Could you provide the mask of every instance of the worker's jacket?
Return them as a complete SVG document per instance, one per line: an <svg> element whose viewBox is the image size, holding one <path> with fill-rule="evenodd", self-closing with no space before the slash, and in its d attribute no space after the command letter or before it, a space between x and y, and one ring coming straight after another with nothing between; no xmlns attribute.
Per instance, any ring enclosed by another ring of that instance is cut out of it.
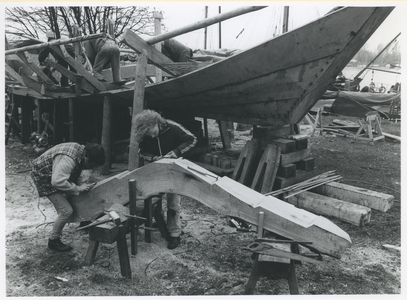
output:
<svg viewBox="0 0 407 300"><path fill-rule="evenodd" d="M191 132L186 129L181 125L171 120L166 120L166 123L159 128L159 135L154 138L147 136L145 136L139 145L140 153L145 160L152 161L153 156L163 156L172 151L179 157L183 156L191 149L196 145L197 139Z"/></svg>
<svg viewBox="0 0 407 300"><path fill-rule="evenodd" d="M71 157L76 163L76 167L72 170L70 179L68 180L71 182L76 182L79 177L83 168L81 162L84 157L85 153L85 146L81 145L77 143L63 143L53 147L47 151L37 158L30 162L32 167L31 176L37 188L40 197L46 196L55 193L59 191L53 187L51 183L53 163L55 156L62 154Z"/></svg>
<svg viewBox="0 0 407 300"><path fill-rule="evenodd" d="M186 46L174 39L169 39L162 42L161 41L162 52L165 56L169 57L172 61L177 62L188 62L192 57L192 49Z"/></svg>

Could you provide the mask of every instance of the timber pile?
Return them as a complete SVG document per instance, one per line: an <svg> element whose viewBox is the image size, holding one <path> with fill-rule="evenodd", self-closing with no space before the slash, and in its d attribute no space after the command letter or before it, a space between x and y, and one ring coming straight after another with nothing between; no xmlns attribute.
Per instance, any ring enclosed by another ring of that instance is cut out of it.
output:
<svg viewBox="0 0 407 300"><path fill-rule="evenodd" d="M287 202L301 208L317 214L335 218L348 223L361 227L370 222L371 214L371 209L386 212L391 208L393 204L394 196L348 185L337 182L335 182L343 177L333 174L334 171L330 171L300 183L278 190L273 191L264 195L278 196Z"/></svg>

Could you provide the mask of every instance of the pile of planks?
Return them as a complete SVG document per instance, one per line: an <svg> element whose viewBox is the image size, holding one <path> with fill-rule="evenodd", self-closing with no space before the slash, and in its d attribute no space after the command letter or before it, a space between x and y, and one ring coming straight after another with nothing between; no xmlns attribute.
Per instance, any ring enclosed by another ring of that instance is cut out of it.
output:
<svg viewBox="0 0 407 300"><path fill-rule="evenodd" d="M337 182L341 177L328 172L323 174L312 179L296 185L266 194L269 195L278 196L289 203L313 213L329 217L333 217L342 221L361 227L370 222L372 210L386 212L392 207L394 200L394 196L374 191Z"/></svg>

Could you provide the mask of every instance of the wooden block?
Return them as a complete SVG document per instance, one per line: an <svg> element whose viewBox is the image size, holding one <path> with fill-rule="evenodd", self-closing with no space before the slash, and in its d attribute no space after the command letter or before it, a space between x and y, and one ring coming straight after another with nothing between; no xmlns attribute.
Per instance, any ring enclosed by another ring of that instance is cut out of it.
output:
<svg viewBox="0 0 407 300"><path fill-rule="evenodd" d="M314 166L315 159L311 157L307 157L309 158L305 158L300 161L295 163L297 169L300 170L306 171L310 171L314 170L315 167Z"/></svg>
<svg viewBox="0 0 407 300"><path fill-rule="evenodd" d="M370 222L371 213L371 209L367 207L352 203L336 199L322 195L306 191L305 191L291 197L286 198L285 200L299 208L301 208L314 213L330 217L334 217L342 221L361 227Z"/></svg>
<svg viewBox="0 0 407 300"><path fill-rule="evenodd" d="M281 154L285 154L293 152L296 150L296 141L288 139L284 139L280 138L272 141L270 142L273 144L275 144L280 147L281 151Z"/></svg>
<svg viewBox="0 0 407 300"><path fill-rule="evenodd" d="M103 224L92 227L89 228L89 238L90 240L110 244L114 243L117 239L118 233L119 231L117 226L116 226L112 223L105 223L107 224Z"/></svg>
<svg viewBox="0 0 407 300"><path fill-rule="evenodd" d="M297 152L299 150L307 149L308 147L308 138L303 138L299 139L296 139L296 148Z"/></svg>
<svg viewBox="0 0 407 300"><path fill-rule="evenodd" d="M311 178L315 176L315 172L313 171L307 172L300 170L296 170L296 176L294 177L288 178L284 178L277 176L274 183L273 190L277 190L306 180Z"/></svg>
<svg viewBox="0 0 407 300"><path fill-rule="evenodd" d="M204 155L203 159L203 163L208 164L208 165L212 164L212 155L209 153L208 153Z"/></svg>
<svg viewBox="0 0 407 300"><path fill-rule="evenodd" d="M293 177L296 175L296 165L294 164L290 164L286 165L280 165L277 172L277 176L284 178L288 178Z"/></svg>
<svg viewBox="0 0 407 300"><path fill-rule="evenodd" d="M287 154L282 154L281 157L281 165L285 165L297 162L305 158L310 156L311 150L312 149L304 149L302 150Z"/></svg>
<svg viewBox="0 0 407 300"><path fill-rule="evenodd" d="M257 126L253 128L253 138L256 138L260 140L265 139L270 141L280 137L290 135L292 134L292 130L290 125L289 125L277 128L273 128Z"/></svg>
<svg viewBox="0 0 407 300"><path fill-rule="evenodd" d="M331 182L324 185L315 188L310 191L323 195L335 198L341 200L353 203L368 207L375 210L386 212L392 207L394 200L394 196L366 189L340 183L336 182Z"/></svg>

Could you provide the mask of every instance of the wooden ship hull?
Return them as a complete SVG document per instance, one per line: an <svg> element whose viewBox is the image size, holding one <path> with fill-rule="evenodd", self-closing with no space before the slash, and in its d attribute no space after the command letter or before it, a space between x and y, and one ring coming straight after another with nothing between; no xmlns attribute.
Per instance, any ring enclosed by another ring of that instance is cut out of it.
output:
<svg viewBox="0 0 407 300"><path fill-rule="evenodd" d="M182 114L257 125L278 126L298 123L320 98L341 71L360 49L393 9L389 7L346 7L323 17L298 29L286 33L262 44L192 72L158 83L146 86L145 93L148 108L174 114Z"/></svg>
<svg viewBox="0 0 407 300"><path fill-rule="evenodd" d="M286 33L264 43L211 64L199 62L183 63L173 62L161 53L154 53L155 47L138 37L138 48L133 48L126 34L121 40L138 53L147 52L148 61L147 78L155 76L155 66L166 70L175 71L165 81L145 84L144 98L147 108L161 112L167 117L179 116L183 119L198 117L256 125L279 127L298 123L322 96L330 84L334 82L337 75L355 55L395 7L345 7L328 14L323 17L300 28ZM135 91L134 77L137 64L121 66L121 75L127 84L121 85L98 81L74 59L63 54L62 41L56 40L54 44L46 43L41 47L50 47L59 53L69 65L77 70L77 75L63 68L48 59L47 64L67 76L74 83L69 87L63 87L53 84L37 66L25 57L22 49L17 51L7 50L6 55L15 54L43 80L17 73L13 68L6 64L6 72L16 81L6 87L14 96L31 97L54 104L61 111L55 121L62 119L64 123L75 123L76 128L90 126L80 122L81 114L88 108L80 106L89 105L101 111L105 95L113 100L113 105L120 106L122 111L133 106ZM75 138L69 140L88 138L75 129L71 129ZM107 79L111 78L111 70L104 70ZM88 36L79 37L83 40L97 37ZM72 43L81 40L73 38ZM164 77L169 74L163 71ZM178 73L180 67L185 67ZM71 114L75 120L71 120Z"/></svg>
<svg viewBox="0 0 407 300"><path fill-rule="evenodd" d="M119 204L125 204L129 202L129 179L136 179L137 198L141 200L163 192L180 194L196 200L224 215L236 217L255 225L259 225L259 212L264 212L264 219L263 228L292 240L312 242L311 247L324 254L339 258L346 249L351 246L351 240L348 234L333 223L325 218L297 208L293 205L271 196L266 196L227 177L219 177L203 168L185 159L163 159L132 171L127 171L100 182L90 191L73 197L70 201L74 209L74 214L70 221L92 220L113 206Z"/></svg>

